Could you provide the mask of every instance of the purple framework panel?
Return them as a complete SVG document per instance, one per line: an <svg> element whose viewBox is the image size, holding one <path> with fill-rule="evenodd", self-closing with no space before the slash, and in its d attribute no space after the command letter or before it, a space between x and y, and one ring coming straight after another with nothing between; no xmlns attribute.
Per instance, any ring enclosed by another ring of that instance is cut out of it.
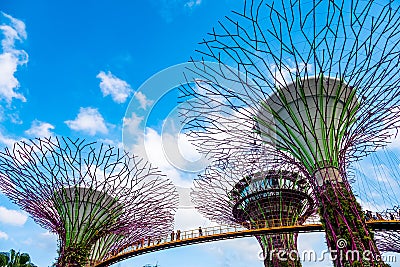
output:
<svg viewBox="0 0 400 267"><path fill-rule="evenodd" d="M236 225L245 225L252 229L257 228L287 226L301 224L311 215L315 212L315 201L310 184L295 168L281 165L269 159L267 155L259 151L248 153L238 152L222 163L218 162L206 168L204 174L199 175L199 179L195 180L195 185L191 195L197 210L211 220L224 224ZM257 236L256 237L264 251L264 263L266 267L295 266L301 266L300 259L288 257L297 251L297 234L291 233L281 233ZM289 260L281 260L285 257Z"/></svg>
<svg viewBox="0 0 400 267"><path fill-rule="evenodd" d="M174 185L154 167L137 157L121 150L95 142L89 143L79 139L73 140L66 138L45 138L15 143L13 148L0 152L0 190L14 202L30 214L35 221L59 237L59 257L56 266L81 266L99 261L108 254L117 251L128 244L156 235L167 234L172 228L173 218L177 205L178 196Z"/></svg>

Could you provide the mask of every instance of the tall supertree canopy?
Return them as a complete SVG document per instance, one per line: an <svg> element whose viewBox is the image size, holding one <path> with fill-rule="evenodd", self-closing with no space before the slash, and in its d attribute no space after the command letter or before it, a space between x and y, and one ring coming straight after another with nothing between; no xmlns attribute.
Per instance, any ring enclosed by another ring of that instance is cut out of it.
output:
<svg viewBox="0 0 400 267"><path fill-rule="evenodd" d="M0 153L0 190L14 202L30 214L35 221L45 228L59 236L59 257L56 266L80 266L101 260L106 254L115 251L129 243L155 235L166 234L172 227L173 217L177 204L177 193L172 183L150 164L124 151L95 142L90 143L79 139L73 140L66 138L45 138L16 143L12 149L6 149Z"/></svg>
<svg viewBox="0 0 400 267"><path fill-rule="evenodd" d="M218 142L229 148L224 139L210 138L210 132L241 136L253 140L255 136L248 132L242 133L234 132L245 124L250 127L257 121L264 140L282 149L297 150L296 160L304 161L303 156L308 160L310 170L315 169L315 160L321 161L319 150L323 150L324 159L336 164L338 160L352 161L386 144L389 137L395 133L399 119L398 115L399 93L400 75L397 70L400 57L398 6L392 1L312 1L304 3L300 1L254 1L245 1L244 12L235 13L210 34L210 38L201 43L205 47L200 51L202 60L193 60L193 68L187 71L195 72L200 78L195 81L195 86L188 85L182 89L189 108L182 110L187 129L195 137L203 141L202 148L207 152L205 148L210 142ZM319 128L334 144L325 141L318 144L304 144L309 138L322 139L312 134ZM286 122L279 120L287 114L278 115L280 106L288 114L303 106L307 106L303 115L290 114L291 120ZM330 113L339 115L338 121L325 119ZM220 63L218 68L207 64L207 60ZM303 128L307 131L298 131Z"/></svg>
<svg viewBox="0 0 400 267"><path fill-rule="evenodd" d="M191 195L196 208L208 218L219 223L244 226L252 229L257 228L287 226L302 224L307 218L315 212L315 202L310 185L304 177L294 168L284 167L276 162L272 161L258 152L238 153L223 162L218 161L206 168L205 172L195 182L195 186ZM297 252L297 235L282 233L256 236L263 249L265 258L265 266L301 266L299 259L293 256L289 257L289 253ZM277 257L278 253L282 256L285 252L287 260Z"/></svg>
<svg viewBox="0 0 400 267"><path fill-rule="evenodd" d="M350 163L358 160L386 144L396 132L399 124L400 74L398 70L400 59L400 19L399 6L393 1L351 0L331 1L294 1L290 0L272 1L253 0L245 2L243 11L235 13L211 32L199 51L201 58L193 59L193 68L189 70L201 77L182 88L183 98L188 106L182 110L187 132L193 137L200 150L212 156L229 155L240 145L256 146L262 143L269 145L270 153L308 173L309 179L318 198L320 216L326 231L328 248L338 251L356 250L361 253L370 250L372 257L360 259L346 259L336 258L335 265L382 266L372 233L365 223L364 215L350 187L347 171ZM347 244L344 248L338 245L338 239L344 239ZM211 67L207 61L219 62L219 68ZM237 140L232 143L225 140Z"/></svg>

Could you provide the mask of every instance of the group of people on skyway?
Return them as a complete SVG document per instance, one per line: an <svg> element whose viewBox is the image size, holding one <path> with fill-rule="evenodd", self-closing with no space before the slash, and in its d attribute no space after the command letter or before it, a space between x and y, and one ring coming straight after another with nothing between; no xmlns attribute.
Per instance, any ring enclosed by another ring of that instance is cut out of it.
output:
<svg viewBox="0 0 400 267"><path fill-rule="evenodd" d="M377 212L373 213L369 210L366 210L365 213L365 217L367 221L374 220L398 220L400 217L400 209L398 214L394 212L388 212L383 215L387 218L385 218L381 215L383 214Z"/></svg>

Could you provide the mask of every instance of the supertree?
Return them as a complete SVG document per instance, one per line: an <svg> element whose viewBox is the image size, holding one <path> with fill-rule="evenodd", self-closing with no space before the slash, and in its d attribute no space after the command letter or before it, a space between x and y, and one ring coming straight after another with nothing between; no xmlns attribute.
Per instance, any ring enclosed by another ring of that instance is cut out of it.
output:
<svg viewBox="0 0 400 267"><path fill-rule="evenodd" d="M270 154L297 166L303 173L307 173L319 203L319 214L326 233L327 243L332 252L336 266L380 266L384 264L379 258L380 254L374 242L373 234L366 224L364 214L351 189L346 170L351 163L386 145L391 136L396 133L400 118L398 109L400 78L398 68L400 60L400 29L399 6L393 1L351 0L331 1L261 1L245 1L244 12L236 12L209 34L210 38L202 42L201 59L192 59L193 67L187 71L196 73L199 79L182 87L183 99L189 105L181 109L186 129L200 149L212 156L223 154L228 155L239 146L258 144L262 142L270 146ZM336 256L347 255L349 251L362 256L353 258ZM207 61L218 62L219 68L211 67ZM363 256L365 251L369 252L369 256Z"/></svg>
<svg viewBox="0 0 400 267"><path fill-rule="evenodd" d="M90 265L130 242L155 235L166 234L172 227L173 217L177 204L177 194L174 185L154 167L135 156L113 147L94 142L86 142L80 139L72 140L68 138L44 138L15 143L14 147L0 152L0 188L2 192L23 209L28 212L36 222L58 236L59 244L59 255L56 266L81 266Z"/></svg>
<svg viewBox="0 0 400 267"><path fill-rule="evenodd" d="M276 162L271 161L258 152L247 153L238 152L222 162L218 161L206 168L204 174L199 175L199 178L195 180L194 186L191 196L197 210L208 218L221 224L240 225L251 229L297 225L304 223L307 218L315 212L315 202L310 185L304 177L294 168L287 166L282 166ZM301 266L297 251L297 233L278 233L255 236L263 250L265 267Z"/></svg>

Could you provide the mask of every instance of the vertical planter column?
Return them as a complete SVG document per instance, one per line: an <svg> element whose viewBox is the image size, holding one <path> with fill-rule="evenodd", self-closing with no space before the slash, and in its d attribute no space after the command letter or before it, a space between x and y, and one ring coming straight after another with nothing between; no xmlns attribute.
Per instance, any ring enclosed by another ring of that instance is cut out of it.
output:
<svg viewBox="0 0 400 267"><path fill-rule="evenodd" d="M364 213L351 190L348 180L343 178L338 169L333 167L326 167L317 170L314 174L317 184L317 189L320 201L319 213L325 231L328 246L331 251L335 266L345 267L346 266L390 266L383 263L380 258L380 253L374 242L373 233L366 223Z"/></svg>
<svg viewBox="0 0 400 267"><path fill-rule="evenodd" d="M264 262L264 267L301 267L302 265L298 256L297 243L297 234L291 233L285 233L287 234L267 235L257 236L257 239L261 246L263 250Z"/></svg>

